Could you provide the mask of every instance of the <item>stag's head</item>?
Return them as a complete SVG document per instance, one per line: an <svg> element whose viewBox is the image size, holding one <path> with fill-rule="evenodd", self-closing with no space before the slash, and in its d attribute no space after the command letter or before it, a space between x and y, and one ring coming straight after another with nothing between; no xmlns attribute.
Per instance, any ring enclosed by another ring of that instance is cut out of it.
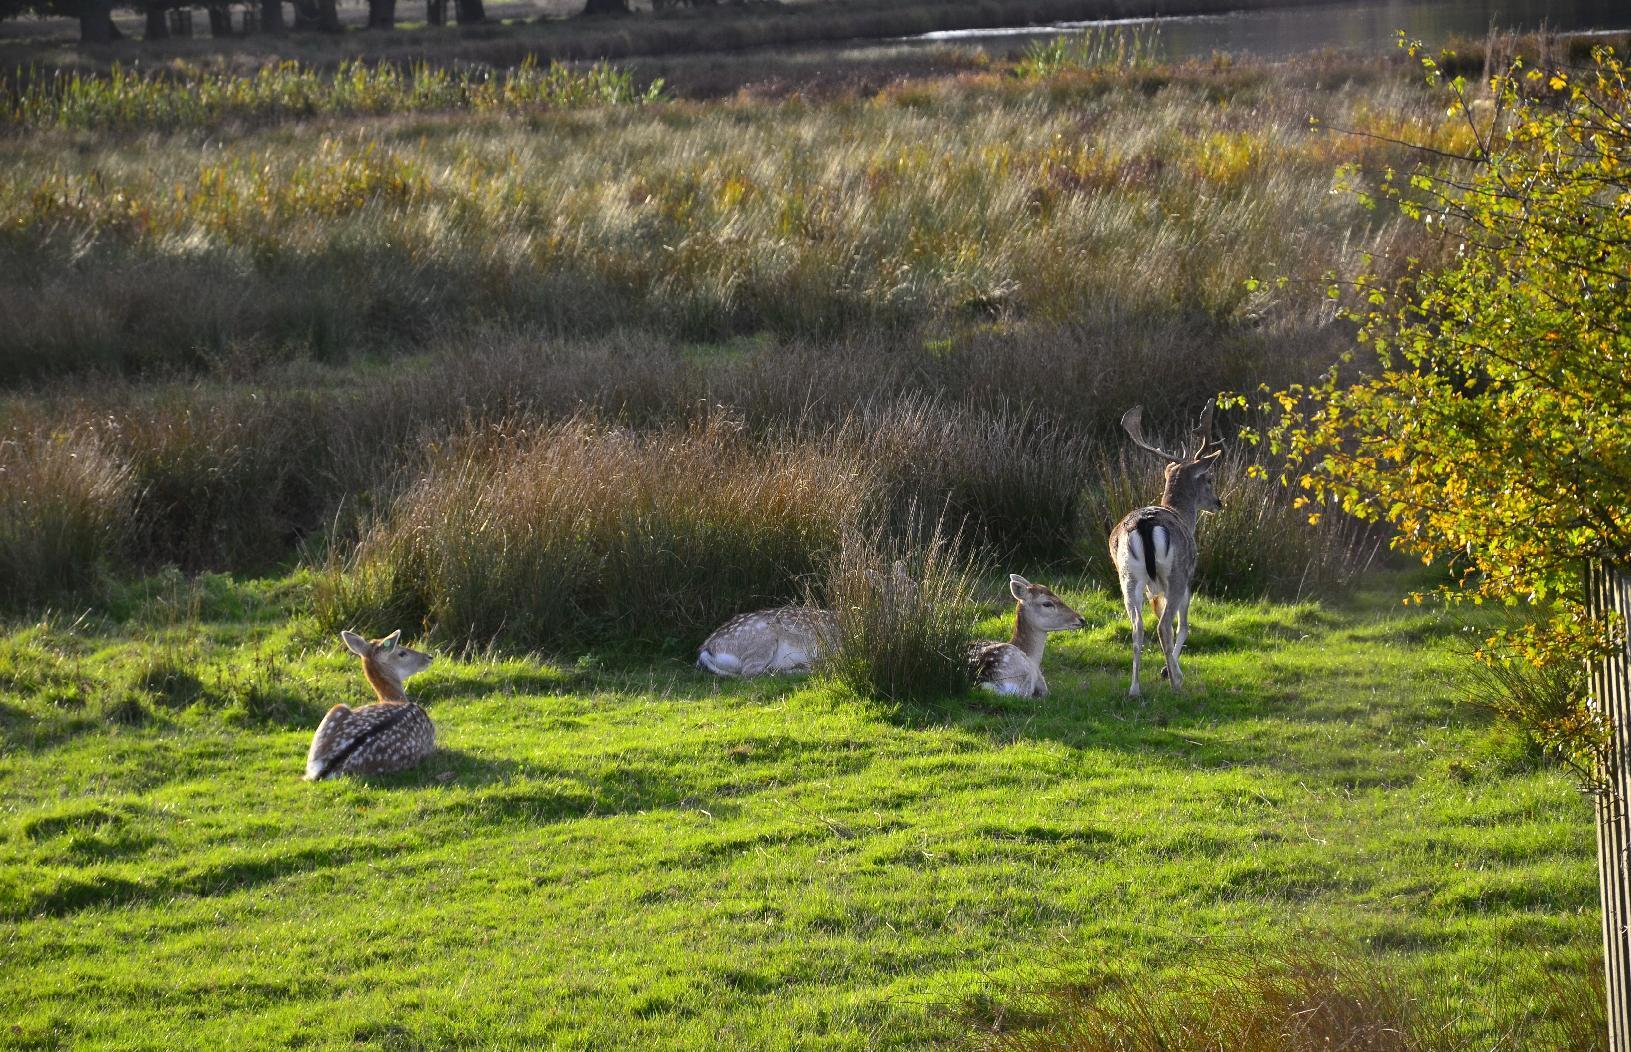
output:
<svg viewBox="0 0 1631 1052"><path fill-rule="evenodd" d="M1191 506L1198 512L1218 512L1224 507L1214 488L1213 467L1223 451L1221 444L1211 436L1213 405L1208 403L1191 437L1192 452L1176 456L1144 439L1141 426L1142 406L1134 406L1122 416L1121 425L1136 445L1166 461L1164 503L1174 507Z"/></svg>

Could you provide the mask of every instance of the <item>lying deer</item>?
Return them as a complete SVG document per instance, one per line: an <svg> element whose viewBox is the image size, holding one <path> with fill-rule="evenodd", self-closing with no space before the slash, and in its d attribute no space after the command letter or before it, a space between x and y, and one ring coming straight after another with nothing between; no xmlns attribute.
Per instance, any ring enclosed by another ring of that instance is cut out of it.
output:
<svg viewBox="0 0 1631 1052"><path fill-rule="evenodd" d="M373 643L347 630L341 636L347 647L361 658L364 675L380 700L356 709L340 703L331 708L315 732L308 754L305 779L314 781L342 774L379 774L407 769L420 763L435 750L435 729L425 710L408 700L403 690L404 681L431 665L432 657L399 644L400 630Z"/></svg>
<svg viewBox="0 0 1631 1052"><path fill-rule="evenodd" d="M1140 695L1139 675L1144 636L1143 609L1146 596L1157 619L1157 630L1165 661L1163 673L1175 689L1182 686L1183 674L1178 660L1189 630L1189 608L1198 554L1195 532L1199 513L1220 511L1224 506L1213 490L1212 468L1223 449L1211 439L1212 406L1208 404L1193 435L1194 453L1177 457L1144 440L1141 427L1141 407L1133 407L1122 416L1121 424L1137 446L1166 460L1164 490L1160 503L1130 512L1109 534L1109 550L1118 574L1126 609L1132 625L1133 663L1130 696Z"/></svg>
<svg viewBox="0 0 1631 1052"><path fill-rule="evenodd" d="M1010 589L1017 603L1015 628L1009 642L979 641L971 644L969 651L970 670L978 687L1001 694L1046 697L1048 691L1041 664L1048 632L1084 628L1085 620L1045 586L1032 583L1014 573L1010 578Z"/></svg>
<svg viewBox="0 0 1631 1052"><path fill-rule="evenodd" d="M750 678L766 674L797 672L808 672L838 637L837 615L831 610L801 605L790 605L738 615L713 633L699 648L697 664L700 668L719 676ZM904 590L918 587L907 572L904 562L896 560L893 569L893 580L889 587ZM875 587L884 587L880 575L867 571Z"/></svg>

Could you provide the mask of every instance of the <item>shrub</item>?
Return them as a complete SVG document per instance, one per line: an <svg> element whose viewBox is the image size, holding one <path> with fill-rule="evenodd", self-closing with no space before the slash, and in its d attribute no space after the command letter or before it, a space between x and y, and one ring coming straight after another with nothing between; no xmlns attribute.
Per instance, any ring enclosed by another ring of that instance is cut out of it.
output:
<svg viewBox="0 0 1631 1052"><path fill-rule="evenodd" d="M333 558L319 588L319 615L330 628L363 624L428 625L449 641L537 646L621 636L679 643L744 609L796 599L808 578L838 549L842 528L860 512L871 484L866 466L834 449L785 441L750 442L734 417L716 415L640 434L585 414L534 429L512 423L465 435L436 456L423 479L399 499L350 555Z"/></svg>
<svg viewBox="0 0 1631 1052"><path fill-rule="evenodd" d="M1221 512L1201 516L1196 536L1199 549L1197 590L1219 597L1297 599L1337 592L1351 585L1372 562L1380 544L1380 534L1333 509L1311 521L1310 509L1295 507L1295 498L1272 480L1253 476L1247 453L1235 447L1217 461L1215 486L1225 506ZM1127 512L1159 501L1162 489L1161 464L1143 453L1122 451L1114 454L1102 451L1087 477L1093 480L1083 498L1080 551L1092 575L1113 591L1120 587L1107 548L1109 532Z"/></svg>
<svg viewBox="0 0 1631 1052"><path fill-rule="evenodd" d="M974 619L973 588L978 576L978 560L962 542L961 535L947 532L941 521L927 527L914 513L905 532L849 527L825 577L827 598L837 617L837 642L821 665L824 672L862 696L895 703L932 703L964 692L969 686L966 655Z"/></svg>
<svg viewBox="0 0 1631 1052"><path fill-rule="evenodd" d="M16 434L0 441L0 605L20 608L69 596L91 585L120 553L138 495L131 469L90 433L78 431L46 435Z"/></svg>

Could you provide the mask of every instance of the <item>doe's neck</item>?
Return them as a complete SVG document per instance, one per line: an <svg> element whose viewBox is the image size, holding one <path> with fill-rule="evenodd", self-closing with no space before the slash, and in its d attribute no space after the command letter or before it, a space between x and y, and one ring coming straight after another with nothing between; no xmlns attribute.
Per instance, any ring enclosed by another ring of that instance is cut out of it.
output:
<svg viewBox="0 0 1631 1052"><path fill-rule="evenodd" d="M395 702L408 701L401 680L372 659L364 658L362 663L365 677L380 701Z"/></svg>
<svg viewBox="0 0 1631 1052"><path fill-rule="evenodd" d="M1034 662L1039 664L1046 644L1047 632L1035 623L1034 619L1030 616L1024 603L1018 603L1016 613L1016 626L1009 642Z"/></svg>

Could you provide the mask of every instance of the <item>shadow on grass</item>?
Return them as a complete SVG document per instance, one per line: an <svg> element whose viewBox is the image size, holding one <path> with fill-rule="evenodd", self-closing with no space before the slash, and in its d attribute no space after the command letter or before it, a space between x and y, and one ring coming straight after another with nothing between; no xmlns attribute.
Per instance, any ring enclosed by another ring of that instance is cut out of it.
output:
<svg viewBox="0 0 1631 1052"><path fill-rule="evenodd" d="M116 871L57 871L29 885L24 874L0 896L0 915L13 920L33 916L64 916L92 908L149 904L186 896L208 897L249 890L294 874L344 866L394 854L399 848L389 843L363 843L347 840L334 843L285 844L253 851L233 852L229 859L208 859L137 877Z"/></svg>

